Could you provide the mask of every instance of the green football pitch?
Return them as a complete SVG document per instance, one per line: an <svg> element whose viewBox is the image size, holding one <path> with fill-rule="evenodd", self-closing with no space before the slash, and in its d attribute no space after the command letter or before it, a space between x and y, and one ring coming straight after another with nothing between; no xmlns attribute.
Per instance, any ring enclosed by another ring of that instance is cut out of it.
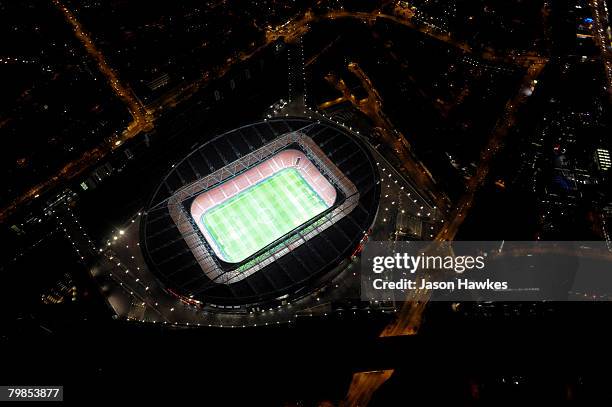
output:
<svg viewBox="0 0 612 407"><path fill-rule="evenodd" d="M327 209L327 205L295 168L285 168L266 179L244 190L221 204L210 209L202 215L202 222L214 240L215 244L223 255L223 260L229 262L240 262L264 247L315 216Z"/></svg>

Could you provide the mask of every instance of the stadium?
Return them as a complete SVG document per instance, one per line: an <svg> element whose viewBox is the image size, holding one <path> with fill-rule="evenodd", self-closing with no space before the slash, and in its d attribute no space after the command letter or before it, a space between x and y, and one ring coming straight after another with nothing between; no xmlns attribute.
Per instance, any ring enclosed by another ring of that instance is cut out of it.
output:
<svg viewBox="0 0 612 407"><path fill-rule="evenodd" d="M307 294L331 281L348 264L366 236L374 220L378 207L380 188L376 165L364 143L348 131L331 123L300 118L281 118L262 121L224 133L194 149L170 170L153 194L140 222L140 246L149 267L168 292L186 302L222 309L239 309L275 301L289 301Z"/></svg>

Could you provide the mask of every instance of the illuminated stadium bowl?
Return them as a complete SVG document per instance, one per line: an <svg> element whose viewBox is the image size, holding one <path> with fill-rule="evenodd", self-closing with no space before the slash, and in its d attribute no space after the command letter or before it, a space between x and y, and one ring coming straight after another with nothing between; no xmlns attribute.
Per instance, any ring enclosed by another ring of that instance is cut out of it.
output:
<svg viewBox="0 0 612 407"><path fill-rule="evenodd" d="M379 190L378 173L366 146L351 134L333 124L305 119L289 118L269 120L242 127L221 135L195 149L171 169L153 195L141 223L141 247L149 266L169 292L184 299L223 308L257 304L271 300L293 298L303 295L333 278L349 260L372 224L378 206Z"/></svg>

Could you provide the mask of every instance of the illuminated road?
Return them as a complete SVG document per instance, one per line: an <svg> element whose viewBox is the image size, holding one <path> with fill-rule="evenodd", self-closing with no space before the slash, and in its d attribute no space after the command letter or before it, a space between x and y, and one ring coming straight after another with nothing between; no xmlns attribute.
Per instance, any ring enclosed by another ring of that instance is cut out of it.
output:
<svg viewBox="0 0 612 407"><path fill-rule="evenodd" d="M459 228L473 204L475 194L485 181L489 172L492 161L503 145L504 140L516 122L516 114L519 109L528 99L530 93L525 92L526 89L533 89L537 83L537 79L548 61L542 58L529 67L516 94L506 104L503 115L498 121L491 134L488 144L481 154L481 159L475 174L468 184L465 192L457 205L451 213L450 220L441 230L434 240L438 242L453 240ZM420 290L412 293L402 305L394 320L385 327L379 337L413 335L417 333L422 321L424 311L431 292L427 290ZM365 381L359 386L351 387L348 399L360 394L371 394L375 392L379 385Z"/></svg>
<svg viewBox="0 0 612 407"><path fill-rule="evenodd" d="M84 153L79 159L69 162L55 175L31 188L0 211L0 222L4 221L10 215L20 206L38 197L59 184L80 175L125 141L145 131L150 131L153 127L153 117L142 105L128 87L122 84L114 70L108 64L104 56L97 48L89 36L83 29L73 13L58 0L52 0L54 5L62 12L66 20L72 27L77 38L83 45L89 56L94 59L100 72L106 79L108 84L114 93L125 105L134 119L121 134L110 141L101 144Z"/></svg>
<svg viewBox="0 0 612 407"><path fill-rule="evenodd" d="M596 42L600 49L601 57L604 67L607 83L607 89L610 100L612 100L612 31L610 27L609 14L605 0L592 0L590 4L593 10L594 35L596 40Z"/></svg>
<svg viewBox="0 0 612 407"><path fill-rule="evenodd" d="M465 53L472 54L489 62L513 64L527 67L539 60L540 56L535 53L528 53L512 52L508 54L499 55L493 50L489 48L479 53L475 52L470 45L465 42L452 38L448 33L442 32L434 27L423 24L417 24L412 21L411 16L400 16L385 14L379 11L365 12L356 12L341 10L335 10L318 16L309 10L304 13L301 17L289 20L285 23L267 31L266 35L267 43L282 38L289 42L295 41L310 30L310 24L319 21L346 18L353 18L373 25L377 19L391 21L419 32L429 37L445 43Z"/></svg>
<svg viewBox="0 0 612 407"><path fill-rule="evenodd" d="M343 407L352 407L367 406L376 390L392 376L394 370L380 370L378 371L373 371L361 372L354 374L351 382L346 400L340 405Z"/></svg>
<svg viewBox="0 0 612 407"><path fill-rule="evenodd" d="M449 221L436 238L435 241L448 241L453 240L459 228L463 222L474 201L475 194L485 181L489 172L492 161L503 145L504 140L512 128L516 123L516 114L520 107L528 100L532 90L528 94L527 89L533 89L537 83L537 79L547 63L546 58L541 60L533 64L528 68L527 73L524 77L517 93L506 103L503 114L496 124L492 132L487 145L481 153L480 161L474 175L472 176L467 185L466 190L454 209Z"/></svg>
<svg viewBox="0 0 612 407"><path fill-rule="evenodd" d="M427 194L437 208L443 211L450 206L450 201L435 183L430 173L425 167L415 156L407 139L401 132L397 131L383 110L383 102L381 97L366 74L355 62L348 63L348 69L359 78L363 87L369 93L367 98L359 100L352 94L342 79L338 79L333 75L329 75L325 78L342 93L342 97L323 104L319 107L325 108L344 101L349 101L360 111L371 119L386 144L392 147L394 152L401 162L403 166L402 170L406 172L408 177L416 184L418 190Z"/></svg>
<svg viewBox="0 0 612 407"><path fill-rule="evenodd" d="M537 83L537 79L547 63L547 59L541 58L537 62L532 64L528 69L515 95L506 103L503 114L492 131L487 145L481 153L481 158L474 175L467 184L465 192L451 211L448 220L433 241L452 241L466 217L473 204L476 193L486 180L493 160L496 155L503 146L504 140L516 122L516 113L528 99ZM387 142L394 146L401 157L403 163L408 163L410 177L417 182L422 190L431 190L431 186L427 184L428 179L423 176L423 171L417 161L413 161L407 142L396 142L404 136L389 138L389 134L396 134L391 124L382 111L382 103L380 97L363 71L359 68L357 64L351 63L348 68L362 80L362 84L368 93L368 98L358 101L349 91L343 81L331 76L326 77L344 96L326 103L330 105L344 101L349 101L365 114L369 116L379 128L383 128L382 135L387 134ZM381 336L413 335L418 331L429 293L424 291L418 293L403 305L398 314L396 320L384 329Z"/></svg>
<svg viewBox="0 0 612 407"><path fill-rule="evenodd" d="M466 186L466 190L449 216L449 219L433 241L452 241L466 217L473 204L476 193L486 180L494 158L503 146L504 140L516 122L516 114L519 109L530 98L525 91L526 88L532 88L537 82L537 78L542 71L548 61L543 59L538 63L532 65L523 79L518 91L506 104L503 115L498 121L491 134L488 144L482 152L480 161L475 173ZM424 291L403 304L396 320L387 326L381 336L410 335L417 331L421 321L425 303L428 299L429 293Z"/></svg>
<svg viewBox="0 0 612 407"><path fill-rule="evenodd" d="M116 72L109 66L104 55L96 46L89 35L84 30L74 14L64 5L58 0L52 0L55 6L63 13L66 20L72 27L76 36L85 48L89 56L96 61L99 70L106 79L109 85L117 97L125 104L133 118L133 122L128 125L117 145L122 141L133 137L143 131L148 131L152 129L153 125L152 117L138 100L130 88L126 85L122 84Z"/></svg>

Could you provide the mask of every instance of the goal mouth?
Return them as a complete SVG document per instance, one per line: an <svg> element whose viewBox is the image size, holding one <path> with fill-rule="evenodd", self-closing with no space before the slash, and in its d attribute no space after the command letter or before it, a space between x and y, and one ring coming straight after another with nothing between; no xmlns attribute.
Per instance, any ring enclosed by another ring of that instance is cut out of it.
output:
<svg viewBox="0 0 612 407"><path fill-rule="evenodd" d="M241 263L291 232L308 224L336 203L338 196L336 189L303 152L295 149L288 149L279 152L246 171L226 180L221 184L197 196L191 204L190 215L216 256L223 262L231 264Z"/></svg>

